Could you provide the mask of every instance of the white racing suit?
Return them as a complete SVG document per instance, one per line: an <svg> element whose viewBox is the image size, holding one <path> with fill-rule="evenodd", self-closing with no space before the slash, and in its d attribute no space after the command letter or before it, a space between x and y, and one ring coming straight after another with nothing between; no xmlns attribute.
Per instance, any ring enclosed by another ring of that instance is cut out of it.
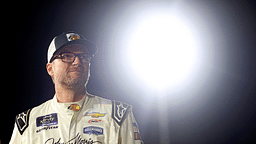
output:
<svg viewBox="0 0 256 144"><path fill-rule="evenodd" d="M140 137L138 126L133 115L131 106L127 104L116 101L113 101L88 94L85 95L83 99L77 102L69 103L58 103L56 96L52 99L32 109L30 109L16 116L15 124L10 144L139 144L143 143Z"/></svg>

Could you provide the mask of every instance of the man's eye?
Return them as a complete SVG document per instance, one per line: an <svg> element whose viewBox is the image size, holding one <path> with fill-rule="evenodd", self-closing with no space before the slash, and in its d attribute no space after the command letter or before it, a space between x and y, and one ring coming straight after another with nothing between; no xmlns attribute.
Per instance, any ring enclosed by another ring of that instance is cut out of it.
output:
<svg viewBox="0 0 256 144"><path fill-rule="evenodd" d="M73 55L71 54L63 54L62 57L65 58L69 59L73 58Z"/></svg>
<svg viewBox="0 0 256 144"><path fill-rule="evenodd" d="M72 55L64 55L64 57L68 57L66 58L72 57Z"/></svg>

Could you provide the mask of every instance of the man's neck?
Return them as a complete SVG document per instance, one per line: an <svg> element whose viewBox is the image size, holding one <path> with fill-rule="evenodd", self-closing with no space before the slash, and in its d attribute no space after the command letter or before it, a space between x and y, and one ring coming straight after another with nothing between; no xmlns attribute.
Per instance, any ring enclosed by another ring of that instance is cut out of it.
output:
<svg viewBox="0 0 256 144"><path fill-rule="evenodd" d="M78 101L82 99L86 93L86 87L84 86L79 88L73 89L61 86L62 85L55 85L56 97L58 101L58 102L63 103L77 102Z"/></svg>

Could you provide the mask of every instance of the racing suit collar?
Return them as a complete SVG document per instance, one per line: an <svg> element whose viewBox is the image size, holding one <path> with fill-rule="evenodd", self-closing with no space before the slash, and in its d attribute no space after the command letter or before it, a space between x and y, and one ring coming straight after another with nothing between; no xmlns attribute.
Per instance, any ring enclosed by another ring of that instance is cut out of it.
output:
<svg viewBox="0 0 256 144"><path fill-rule="evenodd" d="M60 103L57 101L56 94L55 94L53 99L53 103L52 103L54 108L59 112L66 114L74 114L75 112L79 112L83 107L84 102L87 101L88 98L87 93L80 101L68 103ZM80 110L78 111L76 111L69 109L70 105L73 105L71 104L76 104L80 106Z"/></svg>

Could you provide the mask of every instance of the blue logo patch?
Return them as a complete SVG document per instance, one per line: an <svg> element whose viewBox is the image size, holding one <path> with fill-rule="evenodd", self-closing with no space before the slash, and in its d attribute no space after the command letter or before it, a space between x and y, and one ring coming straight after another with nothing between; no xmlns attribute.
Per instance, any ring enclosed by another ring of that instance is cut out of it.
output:
<svg viewBox="0 0 256 144"><path fill-rule="evenodd" d="M51 114L39 117L36 118L36 123L37 127L41 126L45 126L56 125L58 124L58 120L57 113L52 113L54 114Z"/></svg>
<svg viewBox="0 0 256 144"><path fill-rule="evenodd" d="M83 133L85 134L89 134L89 135L93 134L98 135L103 135L103 128L91 126L90 127L86 127L83 129Z"/></svg>

